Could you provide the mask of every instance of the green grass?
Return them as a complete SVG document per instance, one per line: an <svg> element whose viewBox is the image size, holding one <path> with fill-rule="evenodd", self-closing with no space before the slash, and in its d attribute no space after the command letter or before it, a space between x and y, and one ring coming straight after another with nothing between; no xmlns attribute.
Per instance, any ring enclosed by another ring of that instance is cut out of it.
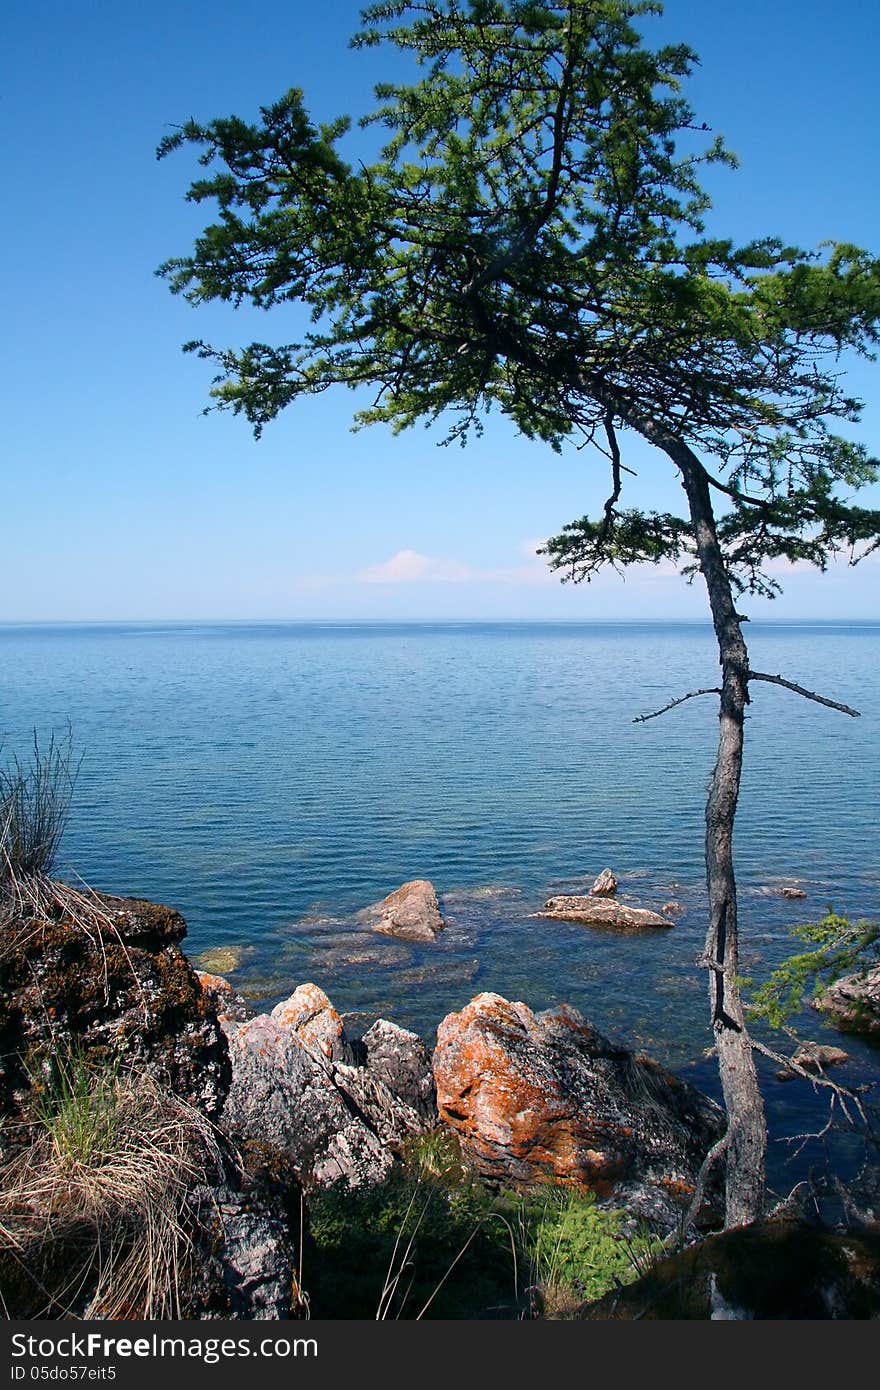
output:
<svg viewBox="0 0 880 1390"><path fill-rule="evenodd" d="M56 1073L50 1086L41 1085L39 1078L31 1076L31 1084L36 1096L35 1113L60 1164L98 1166L114 1151L120 1116L118 1080L118 1066L101 1069L88 1066L81 1055L73 1054L68 1059L56 1061Z"/></svg>
<svg viewBox="0 0 880 1390"><path fill-rule="evenodd" d="M47 746L41 747L35 730L29 760L22 761L17 755L0 771L0 883L50 873L67 822L78 769L73 757L72 737L70 729L60 740L52 732Z"/></svg>

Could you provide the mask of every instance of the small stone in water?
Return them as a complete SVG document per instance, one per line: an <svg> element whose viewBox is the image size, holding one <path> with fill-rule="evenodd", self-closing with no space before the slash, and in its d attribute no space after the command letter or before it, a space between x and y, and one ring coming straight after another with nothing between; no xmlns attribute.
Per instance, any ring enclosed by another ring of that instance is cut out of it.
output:
<svg viewBox="0 0 880 1390"><path fill-rule="evenodd" d="M618 887L618 880L611 869L605 868L598 876L595 880L590 890L590 894L594 896L610 896L616 894Z"/></svg>

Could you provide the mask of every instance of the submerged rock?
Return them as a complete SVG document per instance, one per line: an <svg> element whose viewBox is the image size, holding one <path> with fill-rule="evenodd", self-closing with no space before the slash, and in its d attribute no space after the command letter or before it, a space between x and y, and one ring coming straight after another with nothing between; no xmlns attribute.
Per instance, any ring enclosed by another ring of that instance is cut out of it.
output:
<svg viewBox="0 0 880 1390"><path fill-rule="evenodd" d="M873 1038L880 1038L880 962L871 969L841 978L827 988L813 1003L814 1008L828 1015L835 1026L845 1031L863 1034Z"/></svg>
<svg viewBox="0 0 880 1390"><path fill-rule="evenodd" d="M439 1026L434 1068L440 1118L455 1130L464 1152L485 1179L496 1184L520 1186L550 1182L587 1188L671 1230L693 1194L694 1182L704 1155L723 1130L723 1113L713 1102L650 1059L611 1044L576 1011L564 1005L536 1015L525 1005L488 993L477 996L459 1013L449 1015Z"/></svg>
<svg viewBox="0 0 880 1390"><path fill-rule="evenodd" d="M620 903L589 895L560 895L551 898L546 902L543 909L534 915L538 917L563 921L582 922L586 924L619 928L669 928L675 926L672 921L650 910L630 907Z"/></svg>
<svg viewBox="0 0 880 1390"><path fill-rule="evenodd" d="M193 962L200 972L223 976L238 969L242 962L244 951L241 946L225 946L205 949L193 958Z"/></svg>
<svg viewBox="0 0 880 1390"><path fill-rule="evenodd" d="M243 1024L226 1023L233 1079L222 1117L223 1128L238 1142L256 1144L288 1163L305 1186L328 1186L343 1180L353 1187L379 1182L392 1168L394 1151L408 1138L429 1129L436 1119L429 1057L418 1037L381 1020L358 1043L348 1044L340 1017L321 990L312 984L300 986L287 1001Z"/></svg>
<svg viewBox="0 0 880 1390"><path fill-rule="evenodd" d="M616 877L610 868L605 868L598 876L590 889L590 895L595 896L613 896L617 891L619 885Z"/></svg>
<svg viewBox="0 0 880 1390"><path fill-rule="evenodd" d="M504 884L486 884L473 887L454 888L444 892L444 902L447 904L491 901L500 899L521 897L523 891L520 887Z"/></svg>
<svg viewBox="0 0 880 1390"><path fill-rule="evenodd" d="M784 886L779 890L782 897L791 900L802 900L807 898L807 893L802 889L791 886Z"/></svg>
<svg viewBox="0 0 880 1390"><path fill-rule="evenodd" d="M332 977L334 973L341 972L350 973L352 969L363 970L396 968L413 961L413 948L404 942L390 940L386 935L380 942L374 932L365 930L346 932L332 944L313 951L303 968L324 978Z"/></svg>
<svg viewBox="0 0 880 1390"><path fill-rule="evenodd" d="M381 901L358 912L358 920L368 925L375 931L412 941L433 941L446 924L440 913L437 895L433 884L426 880L414 880L404 884Z"/></svg>

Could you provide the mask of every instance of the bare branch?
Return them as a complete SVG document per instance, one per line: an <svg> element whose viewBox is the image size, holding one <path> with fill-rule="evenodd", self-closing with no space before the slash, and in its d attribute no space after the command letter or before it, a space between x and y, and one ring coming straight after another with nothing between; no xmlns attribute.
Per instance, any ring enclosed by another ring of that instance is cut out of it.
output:
<svg viewBox="0 0 880 1390"><path fill-rule="evenodd" d="M789 1161L796 1160L810 1143L823 1141L834 1128L835 1108L838 1102L838 1098L833 1092L830 1099L828 1118L821 1130L814 1132L806 1132L782 1137L782 1141L790 1145L798 1145L791 1155Z"/></svg>
<svg viewBox="0 0 880 1390"><path fill-rule="evenodd" d="M857 1093L821 1073L809 1071L792 1059L776 1052L759 1041L751 1037L750 1041L753 1049L785 1069L811 1082L814 1087L823 1087L832 1091L848 1121L852 1123L846 1104L849 1100L855 1107L863 1123L867 1126L868 1120L861 1101Z"/></svg>
<svg viewBox="0 0 880 1390"><path fill-rule="evenodd" d="M844 704L810 691L805 688L778 675L773 675L749 670L746 679L762 681L778 685L822 705L839 711L853 717L861 717L861 712Z"/></svg>
<svg viewBox="0 0 880 1390"><path fill-rule="evenodd" d="M696 690L674 700L660 709L645 715L635 717L631 722L636 723L646 722L661 715L693 698L709 694L722 694L720 688L705 688Z"/></svg>
<svg viewBox="0 0 880 1390"><path fill-rule="evenodd" d="M611 528L614 516L614 508L620 496L622 484L621 475L621 457L614 424L613 412L609 406L604 413L604 428L608 442L612 467L612 476L613 488L612 493L606 501L604 507L604 518L602 526L602 534L603 538L607 536Z"/></svg>
<svg viewBox="0 0 880 1390"><path fill-rule="evenodd" d="M695 1183L693 1197L683 1220L679 1234L683 1238L696 1217L702 1204L706 1182L713 1166L725 1153L730 1143L732 1136L730 1126L724 1134L710 1149L703 1160Z"/></svg>

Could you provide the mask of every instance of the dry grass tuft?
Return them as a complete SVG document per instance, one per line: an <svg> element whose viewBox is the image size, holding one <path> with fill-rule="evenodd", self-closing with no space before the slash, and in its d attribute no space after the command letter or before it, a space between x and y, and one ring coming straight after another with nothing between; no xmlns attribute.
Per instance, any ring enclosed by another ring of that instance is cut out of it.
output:
<svg viewBox="0 0 880 1390"><path fill-rule="evenodd" d="M41 747L35 729L30 757L25 763L16 756L0 772L0 885L7 880L48 874L54 862L67 821L79 767L73 757L72 734L69 728L66 737L59 739L52 733L47 746Z"/></svg>
<svg viewBox="0 0 880 1390"><path fill-rule="evenodd" d="M65 737L59 740L53 732L46 747L41 747L35 730L30 760L24 762L16 756L0 769L0 928L17 927L0 933L0 962L7 953L26 949L31 933L37 937L44 922L64 920L71 928L84 934L101 956L105 997L109 998L105 938L115 941L128 959L128 951L118 925L104 898L83 883L78 886L57 880L51 873L67 822L79 767L73 756L72 732L69 728ZM132 978L138 983L137 974L131 967Z"/></svg>
<svg viewBox="0 0 880 1390"><path fill-rule="evenodd" d="M134 1319L181 1318L198 1234L186 1199L193 1186L220 1178L225 1164L217 1134L206 1116L149 1076L89 1068L80 1055L62 1055L56 1045L53 1061L54 1083L32 1076L27 1142L8 1125L0 1141L0 1235L0 1309L8 1315L31 1318L75 1316ZM84 885L78 887L57 881L51 874L68 817L77 772L69 733L41 747L35 734L29 760L15 758L0 771L0 963L8 953L24 953L50 922L59 922L89 939L103 968L104 997L109 999L106 941L121 946L136 984L141 988L111 904ZM145 1017L148 1004L140 988Z"/></svg>
<svg viewBox="0 0 880 1390"><path fill-rule="evenodd" d="M27 1148L14 1150L0 1171L0 1260L8 1283L22 1289L32 1308L13 1310L20 1316L80 1316L113 1319L181 1318L192 1267L194 1234L186 1196L197 1183L214 1181L223 1169L223 1155L214 1129L206 1117L183 1100L161 1089L149 1075L94 1073L73 1062L63 1072L59 1085L39 1102L35 1136Z"/></svg>

